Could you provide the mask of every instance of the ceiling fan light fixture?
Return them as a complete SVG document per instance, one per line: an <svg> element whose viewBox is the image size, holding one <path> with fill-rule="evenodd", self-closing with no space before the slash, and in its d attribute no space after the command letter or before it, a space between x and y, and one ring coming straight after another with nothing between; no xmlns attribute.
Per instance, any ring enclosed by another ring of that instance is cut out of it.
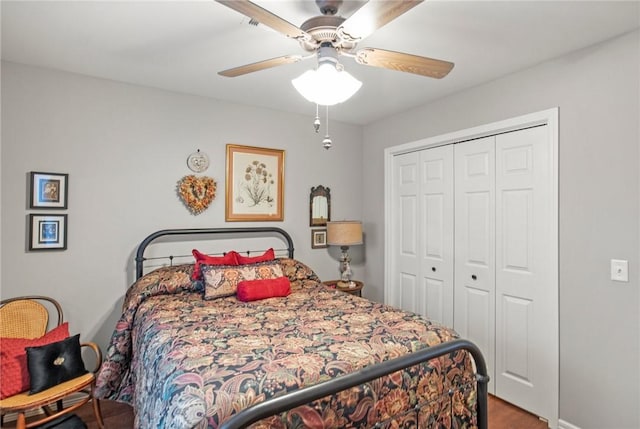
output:
<svg viewBox="0 0 640 429"><path fill-rule="evenodd" d="M344 102L354 95L363 84L344 70L339 70L333 62L321 62L317 70L308 70L297 78L292 80L292 83L295 88L303 97L309 101L320 105L329 106Z"/></svg>

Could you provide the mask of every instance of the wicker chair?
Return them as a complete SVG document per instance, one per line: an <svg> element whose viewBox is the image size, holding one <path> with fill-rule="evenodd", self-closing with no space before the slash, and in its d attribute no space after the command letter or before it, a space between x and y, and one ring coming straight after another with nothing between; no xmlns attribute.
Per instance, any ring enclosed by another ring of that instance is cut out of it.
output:
<svg viewBox="0 0 640 429"><path fill-rule="evenodd" d="M0 400L0 414L2 418L9 413L17 413L16 429L30 428L54 420L62 415L70 413L91 400L99 428L104 428L99 401L92 394L95 383L94 373L99 369L102 360L101 351L95 343L87 342L80 345L92 349L96 356L96 365L93 371L57 385L38 393L31 394L27 391ZM38 338L46 334L49 317L49 311L47 307L54 307L57 314L57 327L63 323L63 313L60 304L52 298L41 296L24 296L0 301L0 337L7 338ZM26 421L26 412L42 409L45 415L37 414L37 420ZM64 409L63 399L78 393L82 393L79 401L74 395L74 402ZM57 409L54 411L48 406L57 403ZM45 302L50 304L46 307Z"/></svg>

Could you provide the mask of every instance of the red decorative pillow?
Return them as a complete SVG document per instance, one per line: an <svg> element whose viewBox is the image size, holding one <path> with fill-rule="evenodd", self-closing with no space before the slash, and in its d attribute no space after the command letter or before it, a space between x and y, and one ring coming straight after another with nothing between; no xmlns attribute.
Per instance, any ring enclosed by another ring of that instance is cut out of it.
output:
<svg viewBox="0 0 640 429"><path fill-rule="evenodd" d="M238 283L237 288L237 298L241 301L245 302L259 300L274 297L284 297L290 294L290 280L286 277L279 277L272 279L246 280Z"/></svg>
<svg viewBox="0 0 640 429"><path fill-rule="evenodd" d="M65 322L39 338L32 339L12 338L0 338L0 400L27 390L30 388L30 381L27 363L27 358L26 347L37 347L63 340L69 337L68 323Z"/></svg>
<svg viewBox="0 0 640 429"><path fill-rule="evenodd" d="M261 262L271 261L275 259L275 253L273 248L270 248L261 255L253 257L246 256L242 256L240 253L236 253L238 264L241 265L256 263Z"/></svg>
<svg viewBox="0 0 640 429"><path fill-rule="evenodd" d="M197 280L201 279L200 267L202 264L213 265L231 265L235 266L239 265L237 260L238 255L235 251L231 251L227 253L221 257L211 256L201 253L197 249L193 249L192 253L196 260L193 272L191 278L193 280Z"/></svg>

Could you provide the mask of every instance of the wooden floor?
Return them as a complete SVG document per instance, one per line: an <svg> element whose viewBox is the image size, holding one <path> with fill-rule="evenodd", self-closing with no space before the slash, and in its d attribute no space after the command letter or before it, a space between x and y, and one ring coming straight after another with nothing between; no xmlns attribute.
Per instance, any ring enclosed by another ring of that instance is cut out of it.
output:
<svg viewBox="0 0 640 429"><path fill-rule="evenodd" d="M490 395L488 407L489 423L489 428L494 429L546 429L547 425L535 416ZM101 401L104 421L107 429L126 429L133 428L133 413L131 407L127 405L111 401ZM89 429L98 429L90 404L88 404L80 408L77 413L87 424ZM8 423L5 427L15 427L13 423Z"/></svg>
<svg viewBox="0 0 640 429"><path fill-rule="evenodd" d="M488 410L488 425L490 429L547 429L547 424L539 419L538 417L493 396L489 395Z"/></svg>

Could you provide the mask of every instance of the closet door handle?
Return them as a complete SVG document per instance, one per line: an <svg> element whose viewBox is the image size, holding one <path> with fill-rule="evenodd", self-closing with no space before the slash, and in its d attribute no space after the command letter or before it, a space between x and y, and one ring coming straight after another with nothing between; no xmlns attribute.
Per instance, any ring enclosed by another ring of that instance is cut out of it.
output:
<svg viewBox="0 0 640 429"><path fill-rule="evenodd" d="M474 274L470 277L474 280L477 280L477 276Z"/></svg>
<svg viewBox="0 0 640 429"><path fill-rule="evenodd" d="M436 272L436 267L433 267L431 268L433 272Z"/></svg>

